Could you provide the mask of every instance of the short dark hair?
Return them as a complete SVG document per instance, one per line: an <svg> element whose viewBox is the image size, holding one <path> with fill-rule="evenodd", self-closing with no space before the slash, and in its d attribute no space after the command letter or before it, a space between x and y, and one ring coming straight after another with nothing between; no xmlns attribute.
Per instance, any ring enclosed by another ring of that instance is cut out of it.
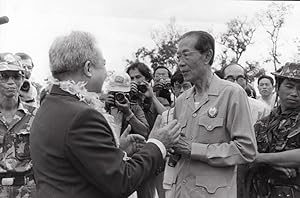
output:
<svg viewBox="0 0 300 198"><path fill-rule="evenodd" d="M274 85L274 81L272 77L267 75L263 75L259 77L258 80L258 85L260 81L260 80L265 79L271 80L270 81L273 87Z"/></svg>
<svg viewBox="0 0 300 198"><path fill-rule="evenodd" d="M15 55L19 56L22 60L27 59L32 59L29 55L23 52L19 52L15 54Z"/></svg>
<svg viewBox="0 0 300 198"><path fill-rule="evenodd" d="M206 52L211 49L213 52L211 60L209 61L209 65L212 65L213 63L215 52L215 41L213 37L208 33L204 31L192 31L185 33L179 40L179 41L187 37L196 37L197 41L194 47L194 48L202 53Z"/></svg>
<svg viewBox="0 0 300 198"><path fill-rule="evenodd" d="M23 52L19 52L14 54L18 56L22 59L20 60L25 60L30 59L33 67L34 65L32 59L29 55Z"/></svg>
<svg viewBox="0 0 300 198"><path fill-rule="evenodd" d="M177 82L181 84L184 82L184 78L181 71L179 70L178 70L172 75L171 80L171 86L174 87L175 82Z"/></svg>
<svg viewBox="0 0 300 198"><path fill-rule="evenodd" d="M158 66L154 69L153 73L153 77L154 76L157 70L160 69L165 69L168 71L168 75L170 79L172 76L172 74L168 68L164 66Z"/></svg>
<svg viewBox="0 0 300 198"><path fill-rule="evenodd" d="M152 73L150 69L146 64L140 62L136 62L129 65L129 66L126 70L126 71L129 75L129 71L131 70L138 69L138 70L145 78L149 83L153 78Z"/></svg>

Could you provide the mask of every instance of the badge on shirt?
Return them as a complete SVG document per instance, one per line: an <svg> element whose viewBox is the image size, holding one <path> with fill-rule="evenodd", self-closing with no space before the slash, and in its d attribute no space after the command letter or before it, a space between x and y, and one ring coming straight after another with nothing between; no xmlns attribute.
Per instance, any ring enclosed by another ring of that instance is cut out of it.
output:
<svg viewBox="0 0 300 198"><path fill-rule="evenodd" d="M211 107L208 111L208 116L211 118L215 118L217 115L218 111L216 107Z"/></svg>

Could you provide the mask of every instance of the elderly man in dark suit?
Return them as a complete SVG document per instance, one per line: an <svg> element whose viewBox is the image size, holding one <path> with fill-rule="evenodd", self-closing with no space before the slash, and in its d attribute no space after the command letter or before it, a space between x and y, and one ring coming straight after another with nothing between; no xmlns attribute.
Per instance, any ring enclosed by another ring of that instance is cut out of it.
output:
<svg viewBox="0 0 300 198"><path fill-rule="evenodd" d="M58 37L51 46L49 53L51 71L54 78L50 91L44 98L33 122L30 141L34 171L37 187L37 194L39 198L96 198L105 197L110 198L127 197L149 178L162 171L167 149L173 146L179 139L180 127L176 120L163 128L159 127L161 119L159 116L149 136L147 143L139 150L132 155L130 154L135 143L128 143L127 139L119 139L115 134L113 118L104 111L104 105L93 92L100 92L106 75L105 62L100 50L96 46L95 38L89 33L76 31L66 36Z"/></svg>

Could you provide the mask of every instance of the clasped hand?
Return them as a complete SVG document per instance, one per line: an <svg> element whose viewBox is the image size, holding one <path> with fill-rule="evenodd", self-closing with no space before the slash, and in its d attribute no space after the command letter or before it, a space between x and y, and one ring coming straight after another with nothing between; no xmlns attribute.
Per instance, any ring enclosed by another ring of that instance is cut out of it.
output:
<svg viewBox="0 0 300 198"><path fill-rule="evenodd" d="M144 137L142 135L136 134L129 134L129 133L131 130L131 125L128 125L126 129L125 129L123 133L120 137L120 149L121 149L126 152L128 156L132 156L135 153L139 151L144 145L146 141Z"/></svg>
<svg viewBox="0 0 300 198"><path fill-rule="evenodd" d="M186 138L184 134L180 134L180 137L176 145L175 144L169 152L172 153L170 154L176 153L186 157L189 158L191 154L191 149L192 141L190 139Z"/></svg>

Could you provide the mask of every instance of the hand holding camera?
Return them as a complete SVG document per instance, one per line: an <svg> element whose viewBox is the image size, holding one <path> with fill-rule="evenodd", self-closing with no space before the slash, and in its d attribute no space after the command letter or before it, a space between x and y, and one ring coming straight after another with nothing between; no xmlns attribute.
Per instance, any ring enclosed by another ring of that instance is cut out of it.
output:
<svg viewBox="0 0 300 198"><path fill-rule="evenodd" d="M117 107L119 111L123 112L124 114L128 114L132 113L130 111L129 100L127 98L126 94L122 92L113 92L109 93L105 101L106 106L110 106L109 107L113 106Z"/></svg>
<svg viewBox="0 0 300 198"><path fill-rule="evenodd" d="M153 87L153 91L156 92L163 90L169 90L170 88L171 83L169 82L171 82L169 78L161 78L157 80L156 80L154 85Z"/></svg>
<svg viewBox="0 0 300 198"><path fill-rule="evenodd" d="M145 94L143 93L147 92L148 88L148 84L147 82L143 82L139 84L136 82L132 81L131 84L131 91L129 91L133 94L138 94L139 92Z"/></svg>
<svg viewBox="0 0 300 198"><path fill-rule="evenodd" d="M126 152L128 156L132 156L133 154L137 152L143 147L146 142L145 138L142 135L138 134L129 134L129 133L131 130L131 125L128 125L128 126L123 133L120 138L120 148Z"/></svg>

